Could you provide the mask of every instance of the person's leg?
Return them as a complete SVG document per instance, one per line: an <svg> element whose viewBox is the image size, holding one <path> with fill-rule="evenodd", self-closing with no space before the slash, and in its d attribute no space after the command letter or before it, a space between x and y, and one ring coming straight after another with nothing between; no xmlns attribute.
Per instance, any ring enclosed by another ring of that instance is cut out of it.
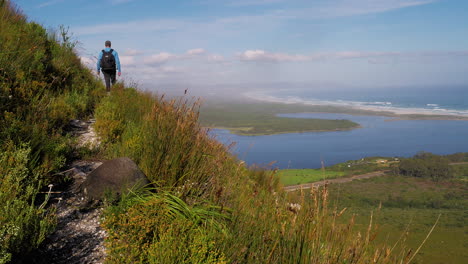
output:
<svg viewBox="0 0 468 264"><path fill-rule="evenodd" d="M111 74L108 72L103 71L103 74L105 82L107 92L110 92L110 86L111 78ZM115 74L114 77L115 79Z"/></svg>
<svg viewBox="0 0 468 264"><path fill-rule="evenodd" d="M116 82L116 72L115 71L111 73L110 76L111 82L113 86Z"/></svg>

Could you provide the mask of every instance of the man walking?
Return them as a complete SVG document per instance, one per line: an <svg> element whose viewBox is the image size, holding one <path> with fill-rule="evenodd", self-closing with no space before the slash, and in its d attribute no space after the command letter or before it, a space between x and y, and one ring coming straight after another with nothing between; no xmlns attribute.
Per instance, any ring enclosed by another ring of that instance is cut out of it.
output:
<svg viewBox="0 0 468 264"><path fill-rule="evenodd" d="M97 63L97 72L99 76L101 69L103 73L106 86L106 89L108 93L110 92L111 84L114 85L116 81L116 74L118 71L118 76L121 77L121 70L119 57L117 52L111 48L111 41L107 40L105 43L105 48L100 52Z"/></svg>

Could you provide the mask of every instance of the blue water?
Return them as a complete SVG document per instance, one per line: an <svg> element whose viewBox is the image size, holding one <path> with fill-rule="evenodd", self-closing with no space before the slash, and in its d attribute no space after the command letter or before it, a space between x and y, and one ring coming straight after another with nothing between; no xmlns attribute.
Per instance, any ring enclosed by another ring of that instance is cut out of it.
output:
<svg viewBox="0 0 468 264"><path fill-rule="evenodd" d="M260 136L240 136L231 134L226 130L216 129L211 132L216 135L218 140L226 144L233 142L238 143L231 151L249 164L265 165L276 160L274 167L285 168L319 168L322 159L326 166L351 160L355 160L372 156L409 157L420 151L426 151L438 154L449 154L459 152L468 152L468 121L413 120L409 121L384 121L389 118L377 116L357 116L342 114L325 114L303 113L301 114L285 114L280 116L304 118L347 119L359 123L363 128L348 131L301 133Z"/></svg>

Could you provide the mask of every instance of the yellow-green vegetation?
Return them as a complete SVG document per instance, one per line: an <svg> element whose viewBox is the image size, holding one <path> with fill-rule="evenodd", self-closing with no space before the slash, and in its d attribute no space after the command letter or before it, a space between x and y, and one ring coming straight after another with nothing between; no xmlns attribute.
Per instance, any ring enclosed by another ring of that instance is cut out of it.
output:
<svg viewBox="0 0 468 264"><path fill-rule="evenodd" d="M319 181L329 179L336 178L347 175L342 171L335 171L323 169L286 169L278 171L278 175L282 184L286 185L294 185Z"/></svg>
<svg viewBox="0 0 468 264"><path fill-rule="evenodd" d="M434 181L430 179L404 176L389 175L375 178L334 185L330 185L330 201L340 208L346 207L347 211L340 220L345 221L355 215L356 227L364 233L367 228L370 213L373 209L375 219L379 226L379 232L376 237L376 243L394 243L400 238L404 231L408 229L408 235L403 237L409 247L414 248L418 247L440 214L441 216L438 224L416 258L414 263L465 263L468 256L467 252L466 213L468 202L466 195L468 188L467 182L459 179Z"/></svg>
<svg viewBox="0 0 468 264"><path fill-rule="evenodd" d="M380 170L386 170L397 167L400 160L399 158L385 157L368 157L358 160L353 160L326 167L326 169L330 170L341 171L345 172L347 175L351 175L362 174Z"/></svg>
<svg viewBox="0 0 468 264"><path fill-rule="evenodd" d="M64 165L71 154L71 139L64 135L64 128L70 120L90 114L99 97L96 88L100 87L87 69L83 67L73 50L74 44L70 40L64 27L60 32L60 40L57 33L47 31L39 25L26 19L9 1L1 0L0 5L0 214L0 263L19 262L38 246L53 227L53 218L43 202L46 194L39 194L39 190L51 182L58 183L64 179L51 176Z"/></svg>
<svg viewBox="0 0 468 264"><path fill-rule="evenodd" d="M277 104L269 103L251 103L239 104L226 102L221 104L212 103L208 102L201 108L200 121L204 127L229 129L232 133L243 135L263 135L287 133L294 133L320 131L325 131L348 130L358 128L360 124L347 120L308 119L280 117L277 114L290 113L295 113L311 111L310 107L298 105ZM323 111L329 108L319 108Z"/></svg>
<svg viewBox="0 0 468 264"><path fill-rule="evenodd" d="M459 164L457 165L451 165L452 174L454 178L462 180L468 180L468 164Z"/></svg>
<svg viewBox="0 0 468 264"><path fill-rule="evenodd" d="M358 160L353 160L320 169L285 169L277 171L281 183L285 185L293 185L316 182L323 180L356 175L377 171L389 170L395 168L399 163L399 159L386 157L369 157Z"/></svg>
<svg viewBox="0 0 468 264"><path fill-rule="evenodd" d="M339 210L328 208L328 190L313 191L311 200L301 196L293 200L283 191L274 172L246 168L244 164L228 153L227 148L211 138L198 122L198 104L189 105L182 99L167 101L162 98L130 88L121 87L100 103L96 110L96 130L104 139L103 154L109 158L128 156L136 161L154 185L154 189L124 197L117 203L107 208L103 224L109 234L107 241L109 263L354 263L366 263L375 259L378 263L391 263L406 256L406 252L398 250L391 251L387 246L375 247L370 235L375 230L370 228L368 233L355 233L352 221L338 225Z"/></svg>

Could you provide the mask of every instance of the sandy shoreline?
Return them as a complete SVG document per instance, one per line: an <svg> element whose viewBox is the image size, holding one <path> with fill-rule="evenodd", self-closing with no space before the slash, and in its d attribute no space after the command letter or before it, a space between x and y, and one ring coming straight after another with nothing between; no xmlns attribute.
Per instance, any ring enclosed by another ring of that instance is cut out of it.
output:
<svg viewBox="0 0 468 264"><path fill-rule="evenodd" d="M341 108L342 114L361 115L374 115L392 117L389 121L406 120L464 120L468 121L468 110L437 109L415 108L410 108L394 107L385 102L376 102L381 105L364 105L360 102L340 101L303 100L303 99L296 97L281 98L272 96L259 92L249 92L243 94L246 98L261 102L304 105L311 106L312 109L315 106L330 106L339 111Z"/></svg>

